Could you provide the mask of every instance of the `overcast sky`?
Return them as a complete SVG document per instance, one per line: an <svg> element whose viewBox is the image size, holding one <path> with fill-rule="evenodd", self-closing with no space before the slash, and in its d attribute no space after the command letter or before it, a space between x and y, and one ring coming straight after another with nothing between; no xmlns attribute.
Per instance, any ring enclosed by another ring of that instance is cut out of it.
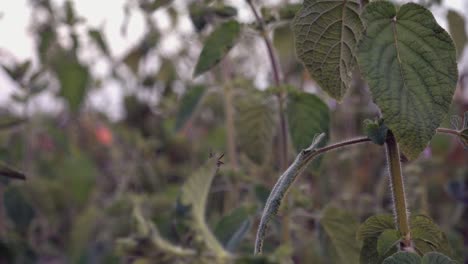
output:
<svg viewBox="0 0 468 264"><path fill-rule="evenodd" d="M136 44L145 31L144 21L138 12L133 12L131 17L126 36L121 35L121 26L124 20L124 14L123 7L126 0L99 1L93 0L80 0L75 2L75 7L78 14L86 19L87 25L103 29L113 55L118 59L131 47ZM27 0L0 0L0 61L6 57L12 56L19 61L33 58L35 49L31 34L27 31L30 24L31 9ZM92 99L91 105L107 113L114 119L118 119L122 114L121 100L123 92L117 83L107 83ZM0 105L4 107L9 104L10 94L16 89L14 84L0 70ZM36 100L35 105L46 111L55 111L61 108L61 103L51 99L51 94L45 94ZM171 35L164 40L161 46L163 52L171 53L180 46L184 44L177 40L177 35ZM468 0L446 0L444 5L454 9L463 14L468 14ZM252 19L250 10L246 9L244 1L238 0L229 0L230 3L240 8L239 15L240 20L247 21ZM163 9L155 13L159 28L169 31L171 26L167 21L167 12ZM432 9L441 26L446 27L445 14L446 8ZM187 16L182 22L177 25L181 31L192 31L192 26ZM179 8L185 6L184 0L175 0L174 5ZM64 0L54 0L57 5L63 4ZM278 2L281 0L272 0L271 2Z"/></svg>

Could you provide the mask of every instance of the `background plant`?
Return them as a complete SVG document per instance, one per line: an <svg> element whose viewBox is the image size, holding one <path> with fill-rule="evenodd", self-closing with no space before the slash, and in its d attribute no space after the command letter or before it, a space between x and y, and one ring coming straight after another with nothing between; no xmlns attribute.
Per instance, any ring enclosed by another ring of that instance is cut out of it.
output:
<svg viewBox="0 0 468 264"><path fill-rule="evenodd" d="M344 84L336 94L342 97L340 105L327 94L327 87L313 72L309 73L296 58L291 23L302 4L278 3L273 5L259 1L247 1L240 7L231 6L230 1L184 2L185 9L176 8L181 5L170 1L129 1L125 9L130 18L140 13L147 22L145 36L121 58L112 53L112 43L99 28L91 28L74 10L72 2L60 5L52 1L31 1L48 18L32 22L37 42L37 59L32 58L31 63L14 61L14 50L1 54L4 70L19 87L13 98L23 111L4 110L2 116L2 160L8 165L2 174L23 177L12 168L18 168L26 174L26 181L2 178L2 210L0 259L5 263L154 263L232 262L315 263L358 263L363 253L379 258L395 253L395 242L399 240L393 221L391 197L388 190L385 156L380 145L368 143L328 153L305 169L289 191L278 217L272 217L264 244L264 254L256 258L252 254L258 221L274 182L301 151L315 142L312 149L324 149L345 138L383 144L386 129L381 120L372 120L380 115L377 107L373 104L365 83L356 72L351 79L346 71L337 75ZM466 154L460 141L466 143L466 136L452 137L436 134L422 156L404 164L408 208L412 211L413 236L431 244L418 243L429 252L437 245L437 251L462 262L466 240ZM109 80L128 88L125 93L125 117L118 122L112 121L89 106L88 102L94 91ZM170 56L161 52L159 44L168 32L161 31L153 18L160 12L168 13L174 26L179 19L191 19L194 31L181 34L185 44L179 53ZM440 126L465 136L466 124L462 114L467 110L463 69L460 67L459 81L449 113ZM34 97L51 91L64 100L66 107L55 115L29 112ZM460 29L464 16L452 11L448 13L450 30L458 50L465 45L466 33ZM104 76L94 73L93 66L98 59L106 61L113 69ZM392 258L410 258L420 262L419 256L398 254ZM92 60L81 55L83 50L95 52ZM256 76L263 70L270 73L260 82ZM241 12L252 14L250 21L242 20ZM156 60L162 62L158 69L147 66ZM157 94L158 101L149 100L148 94ZM412 153L403 151L407 158L413 159ZM443 248L449 242L454 251ZM437 6L441 3L423 3Z"/></svg>

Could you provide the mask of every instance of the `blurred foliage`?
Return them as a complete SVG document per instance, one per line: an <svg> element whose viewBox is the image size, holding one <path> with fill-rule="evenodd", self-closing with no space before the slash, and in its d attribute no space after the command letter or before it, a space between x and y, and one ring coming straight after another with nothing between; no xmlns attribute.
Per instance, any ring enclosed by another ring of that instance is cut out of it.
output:
<svg viewBox="0 0 468 264"><path fill-rule="evenodd" d="M326 132L329 143L367 133L378 144L386 132L379 121L367 121L363 130L364 119L375 120L379 112L369 97L367 88L356 73L342 103L338 104L321 90L295 57L290 21L300 6L287 0L276 5L254 0L264 17L281 65L285 87L272 86L266 53L255 23L240 20L248 10L240 10L229 1L178 1L128 0L123 11L127 16L122 29L123 34L129 19L137 13L145 20L143 35L134 45L117 55L112 42L102 29L121 25L92 26L75 10L73 1L69 1L29 0L35 14L31 18L30 31L35 41L35 56L28 60L16 61L14 51L0 52L1 71L16 86L10 98L13 104L0 107L0 264L38 263L218 263L222 260L226 263L356 263L359 258L374 259L379 263L396 252L397 242L392 218L384 214L392 211L383 149L374 144L361 145L328 154L321 159L321 166L305 171L288 193L288 202L271 221L262 256L253 257L255 234L261 213L273 184L279 175L278 96L286 91L286 114L290 132L288 136L288 161L292 162L297 152L310 145L317 133ZM467 259L468 231L468 154L459 141L466 143L468 117L458 118L456 129L462 132L459 138L437 135L420 158L404 165L409 206L414 215L414 231L422 254L436 248L460 262ZM105 84L123 90L122 104L124 115L117 121L92 108L90 98ZM465 20L465 15L448 13L449 27L460 51L466 43L466 34L457 25ZM52 113L39 111L34 100L48 94L65 106ZM451 111L451 116L462 116L468 109L461 80ZM171 54L162 51L161 44L171 34L176 34L183 47ZM161 30L154 18L160 12L169 14L171 30ZM191 21L190 30L178 31L180 21ZM110 69L103 74L95 66L103 63ZM444 5L435 1L423 1L430 5ZM443 126L450 126L448 117ZM211 40L215 34L223 35Z"/></svg>

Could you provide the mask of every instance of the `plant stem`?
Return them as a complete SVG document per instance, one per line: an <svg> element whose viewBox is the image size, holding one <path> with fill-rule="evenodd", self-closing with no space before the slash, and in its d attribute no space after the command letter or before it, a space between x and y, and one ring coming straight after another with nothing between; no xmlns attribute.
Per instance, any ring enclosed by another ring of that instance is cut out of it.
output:
<svg viewBox="0 0 468 264"><path fill-rule="evenodd" d="M255 246L255 254L262 254L263 243L266 232L267 225L272 218L277 212L289 189L300 174L311 161L316 157L326 152L350 145L371 141L368 137L363 137L337 143L324 147L316 149L316 147L323 140L324 134L322 133L318 138L314 140L309 148L302 150L297 156L292 164L283 173L280 177L270 193L265 205L257 232Z"/></svg>
<svg viewBox="0 0 468 264"><path fill-rule="evenodd" d="M235 140L235 136L234 113L232 99L232 86L230 78L230 70L229 72L230 67L229 62L227 58L223 60L222 65L223 65L222 70L223 80L225 84L223 88L225 119L226 128L227 144L229 162L231 167L234 171L238 171L238 160L236 151Z"/></svg>
<svg viewBox="0 0 468 264"><path fill-rule="evenodd" d="M389 175L391 190L392 188L392 195L394 208L394 212L396 221L397 228L400 232L403 239L403 244L405 248L411 246L411 239L405 193L400 161L400 155L398 145L393 133L389 131L387 136L386 143L386 149L387 159L389 170L390 175Z"/></svg>
<svg viewBox="0 0 468 264"><path fill-rule="evenodd" d="M287 168L288 164L288 139L287 124L285 114L285 108L284 101L286 94L283 89L277 96L279 107L279 112L278 110L279 118L279 152L280 156L279 163L280 170L283 171ZM245 0L248 4L254 15L257 22L267 50L270 61L274 79L275 85L280 88L281 85L280 70L274 50L273 46L269 37L264 21L255 8L251 0ZM290 240L289 227L289 216L287 206L283 212L283 228L282 235L283 241L287 242Z"/></svg>
<svg viewBox="0 0 468 264"><path fill-rule="evenodd" d="M460 132L456 130L445 128L438 128L435 130L439 133L449 134L457 136L460 136Z"/></svg>

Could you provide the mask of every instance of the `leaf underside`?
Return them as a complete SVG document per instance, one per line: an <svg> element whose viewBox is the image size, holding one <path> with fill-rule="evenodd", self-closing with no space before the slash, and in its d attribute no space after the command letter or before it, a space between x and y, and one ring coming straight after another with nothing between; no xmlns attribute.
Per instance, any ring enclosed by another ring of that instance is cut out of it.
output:
<svg viewBox="0 0 468 264"><path fill-rule="evenodd" d="M380 107L385 124L393 131L400 145L402 152L410 159L416 158L424 149L435 133L436 129L448 113L458 78L455 47L448 33L438 25L430 11L419 5L411 3L401 6L398 12L392 3L384 1L379 1L368 4L363 13L363 19L367 27L358 48L358 61L364 76L368 83L375 103Z"/></svg>
<svg viewBox="0 0 468 264"><path fill-rule="evenodd" d="M363 28L363 24L359 15L360 4L358 0L305 0L303 6L297 14L293 23L293 27L295 38L296 52L299 58L305 65L313 79L332 97L338 100L342 99L350 83L352 70L356 64L356 47L362 33Z"/></svg>

